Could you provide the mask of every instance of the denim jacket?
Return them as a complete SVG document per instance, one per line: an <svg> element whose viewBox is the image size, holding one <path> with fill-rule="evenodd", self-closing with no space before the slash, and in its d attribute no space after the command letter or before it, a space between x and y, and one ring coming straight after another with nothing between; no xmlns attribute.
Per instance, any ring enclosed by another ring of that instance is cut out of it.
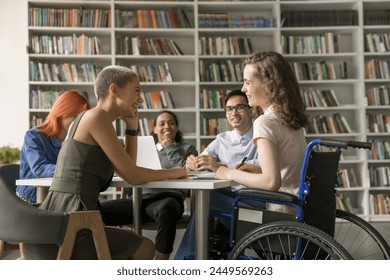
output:
<svg viewBox="0 0 390 280"><path fill-rule="evenodd" d="M58 138L51 138L42 133L37 128L31 128L26 132L23 145L21 150L20 165L20 178L23 179L50 177L54 176L57 158L61 147L62 141ZM23 199L31 203L36 203L36 188L31 186L18 186L16 190L18 195Z"/></svg>

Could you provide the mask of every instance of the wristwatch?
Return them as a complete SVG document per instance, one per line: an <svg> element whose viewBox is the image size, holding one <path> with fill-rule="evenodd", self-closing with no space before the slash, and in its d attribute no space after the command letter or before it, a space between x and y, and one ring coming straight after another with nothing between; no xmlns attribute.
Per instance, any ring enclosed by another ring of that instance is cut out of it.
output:
<svg viewBox="0 0 390 280"><path fill-rule="evenodd" d="M131 129L126 129L125 132L126 135L133 136L138 136L140 134L140 130L138 128L137 130Z"/></svg>

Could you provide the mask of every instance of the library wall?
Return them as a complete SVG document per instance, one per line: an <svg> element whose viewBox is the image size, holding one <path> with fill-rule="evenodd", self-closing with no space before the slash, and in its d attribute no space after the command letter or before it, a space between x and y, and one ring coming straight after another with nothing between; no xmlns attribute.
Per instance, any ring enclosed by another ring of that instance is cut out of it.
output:
<svg viewBox="0 0 390 280"><path fill-rule="evenodd" d="M305 95L317 99L308 106L308 112L312 120L321 123L320 115L326 116L331 124L338 119L334 117L339 112L345 116L352 132L347 129L340 133L307 132L308 139L322 137L362 140L377 140L379 147L381 141L389 143L389 131L381 129L381 123L387 120L389 105L368 101L368 106L364 103L371 90L381 92L383 84L388 90L390 83L384 62L389 60L389 48L385 45L378 48L366 49L365 43L367 35L390 34L389 22L369 24L363 20L363 11L390 8L389 1L355 0L348 0L338 3L341 10L358 10L359 25L336 27L323 26L311 28L281 26L282 11L301 11L306 9L304 2L312 2L310 9L324 10L330 8L326 1L277 1L254 1L266 12L263 16L275 18L275 27L271 28L251 30L245 29L245 37L252 38L252 45L256 45L258 49L273 49L282 51L282 36L290 36L304 40L330 31L341 46L341 52L327 53L288 53L284 50L284 55L299 69L309 66L314 67L322 66L321 62L327 60L325 67L335 68L336 79L332 79L332 70L326 80L316 80L309 76L302 76L300 83ZM201 98L203 94L210 95L212 90L240 88L242 83L200 81L198 75L203 64L211 65L218 60L234 62L247 55L226 54L220 57L202 53L197 47L197 39L216 37L221 34L225 37L233 37L242 34L225 28L221 30L198 28L199 20L194 20L194 28L182 32L178 31L162 33L154 30L130 29L133 33L145 38L156 37L172 39L179 43L185 55L181 57L138 57L121 54L114 49L116 36L122 37L130 30L114 27L108 31L95 31L83 33L99 36L105 43L110 42L107 56L94 60L105 64L114 63L130 65L144 61L148 64L160 64L167 60L171 66L176 84L163 84L162 89L166 92L171 92L176 103L176 110L182 123L196 121L193 126L185 127L186 138L198 147L207 144L215 137L205 132L203 121L209 118L223 118L224 114L221 108L211 106L207 108L202 107ZM2 0L0 4L0 54L3 64L0 70L0 77L2 100L0 104L0 127L2 131L0 145L21 146L24 133L30 125L29 98L30 91L28 72L29 59L25 48L28 43L27 0L16 1ZM338 193L350 199L355 212L370 221L389 221L389 215L375 214L370 200L371 195L384 194L389 195L390 189L378 181L370 181L369 171L382 173L389 164L389 159L371 159L370 154L365 151L348 150L341 166L349 175L353 169L357 178L345 178L345 186L349 184L349 188L340 189ZM217 5L198 0L193 3L185 3L183 6L200 14L206 14L225 9ZM130 10L141 4L146 8L150 7L141 1L120 1L101 1L103 7L110 6L111 2L118 8ZM230 12L240 6L239 13L245 13L255 2L247 4L226 4L225 11ZM330 97L333 89L341 106L335 107L328 103L321 103L321 95L325 100ZM142 109L142 117L149 118L159 109ZM145 84L144 90L149 94L162 86ZM364 72L371 66L382 65L382 72ZM343 77L340 63L345 61L348 68L348 77ZM373 123L371 132L366 130L366 117ZM38 54L33 60L46 60L45 55L41 59ZM93 82L82 87L91 90ZM37 88L34 81L30 88ZM164 3L156 5L163 9ZM36 1L41 2L62 2L60 1ZM186 72L179 69L193 69ZM317 90L313 95L309 90ZM332 34L327 34L329 40ZM69 31L64 34L74 33Z"/></svg>
<svg viewBox="0 0 390 280"><path fill-rule="evenodd" d="M17 147L21 147L23 140L24 133L28 128L28 120L29 116L28 107L28 94L29 90L28 85L28 58L26 48L28 38L26 26L27 26L27 0L21 0L17 1L9 0L0 0L0 58L2 65L0 68L0 93L1 97L0 106L0 128L1 132L0 141L0 146L7 145Z"/></svg>

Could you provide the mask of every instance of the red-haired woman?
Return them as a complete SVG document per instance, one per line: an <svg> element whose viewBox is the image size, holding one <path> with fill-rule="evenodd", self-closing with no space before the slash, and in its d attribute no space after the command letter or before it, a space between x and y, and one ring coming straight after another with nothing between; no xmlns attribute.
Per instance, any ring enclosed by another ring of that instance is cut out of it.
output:
<svg viewBox="0 0 390 280"><path fill-rule="evenodd" d="M26 132L21 152L20 165L20 179L26 179L48 177L53 177L55 170L57 158L62 144L66 136L70 125L79 113L90 109L89 101L81 94L77 91L71 90L65 92L59 96L45 120L41 125L31 128ZM21 198L31 203L36 203L36 188L31 186L18 186L16 191Z"/></svg>

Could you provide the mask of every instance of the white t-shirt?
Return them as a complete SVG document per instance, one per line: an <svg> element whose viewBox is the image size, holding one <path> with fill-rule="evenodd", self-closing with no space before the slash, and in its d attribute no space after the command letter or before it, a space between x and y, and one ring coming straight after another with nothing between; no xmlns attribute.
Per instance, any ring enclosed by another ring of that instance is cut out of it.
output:
<svg viewBox="0 0 390 280"><path fill-rule="evenodd" d="M256 139L261 138L268 139L276 145L278 152L282 183L279 191L286 192L297 195L300 172L305 150L307 145L304 134L302 129L295 130L283 124L284 121L276 116L271 107L269 107L264 114L258 117L255 121L253 127L254 130L253 137L254 144L256 145ZM287 207L282 207L278 205L273 205L268 207L268 208L276 211L291 212Z"/></svg>

